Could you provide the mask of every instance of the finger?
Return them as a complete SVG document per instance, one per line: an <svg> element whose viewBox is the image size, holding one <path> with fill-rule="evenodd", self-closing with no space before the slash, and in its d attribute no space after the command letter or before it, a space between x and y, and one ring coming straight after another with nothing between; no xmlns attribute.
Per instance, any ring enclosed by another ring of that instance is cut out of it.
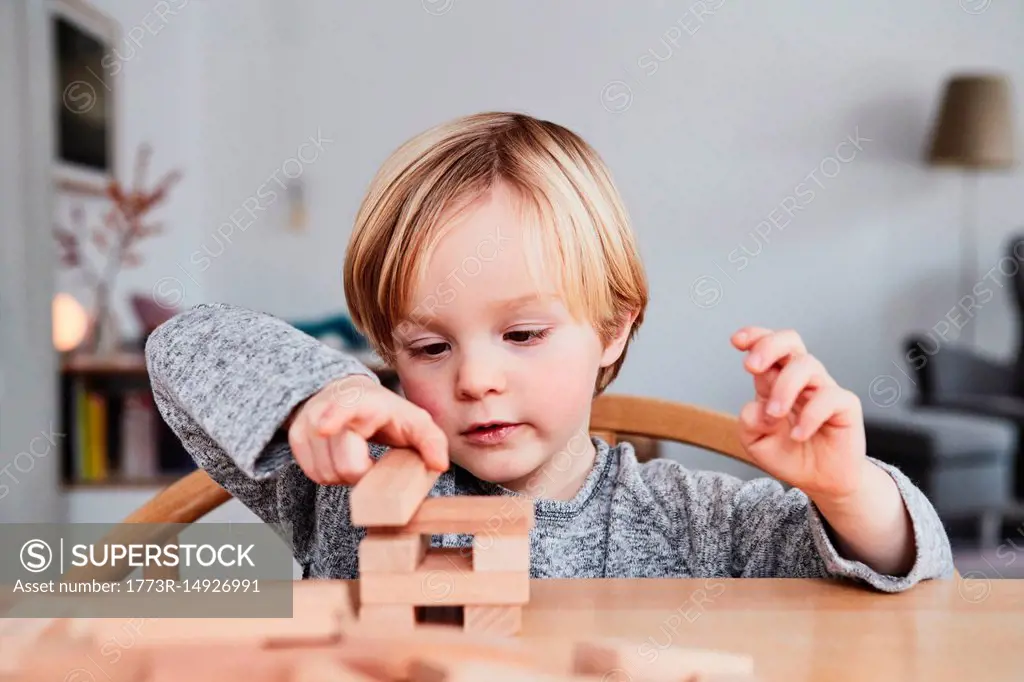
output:
<svg viewBox="0 0 1024 682"><path fill-rule="evenodd" d="M767 403L773 386L781 373L782 369L779 367L773 367L765 373L754 374L754 383L755 393L757 397Z"/></svg>
<svg viewBox="0 0 1024 682"><path fill-rule="evenodd" d="M764 419L763 401L757 400L746 403L741 410L738 417L740 423L747 432L754 434L764 434L773 432L775 428L774 421L770 422Z"/></svg>
<svg viewBox="0 0 1024 682"><path fill-rule="evenodd" d="M744 365L752 372L763 372L777 362L783 364L792 357L807 354L807 348L798 334L792 330L784 330L764 336L754 343Z"/></svg>
<svg viewBox="0 0 1024 682"><path fill-rule="evenodd" d="M330 407L330 403L323 400L321 395L317 394L308 400L301 410L301 417L307 420L309 426L315 427L322 417L322 416Z"/></svg>
<svg viewBox="0 0 1024 682"><path fill-rule="evenodd" d="M396 397L397 406L392 413L394 419L385 427L393 443L398 446L409 447L417 451L431 469L444 472L449 466L447 439L443 431L434 421L430 414L424 409L400 397Z"/></svg>
<svg viewBox="0 0 1024 682"><path fill-rule="evenodd" d="M323 408L312 423L317 433L323 437L327 437L341 433L346 428L353 414L353 410L345 407L331 400L325 400L323 403Z"/></svg>
<svg viewBox="0 0 1024 682"><path fill-rule="evenodd" d="M343 483L351 485L359 481L372 467L373 462L369 455L369 450L367 442L357 434L349 430L345 430L329 439L330 451L334 469Z"/></svg>
<svg viewBox="0 0 1024 682"><path fill-rule="evenodd" d="M826 424L837 427L844 427L854 425L859 418L861 407L860 402L856 395L849 391L838 387L827 387L818 392L803 408L797 422L791 432L790 437L798 441L805 441L814 435Z"/></svg>
<svg viewBox="0 0 1024 682"><path fill-rule="evenodd" d="M774 417L781 417L791 411L800 395L807 389L815 389L834 384L834 380L829 376L825 368L818 359L810 355L803 355L796 358L784 367L779 374L773 385L768 399L767 412Z"/></svg>
<svg viewBox="0 0 1024 682"><path fill-rule="evenodd" d="M765 336L771 334L772 330L767 328L754 326L746 326L736 331L730 339L733 345L739 350L744 351L749 349L752 345Z"/></svg>
<svg viewBox="0 0 1024 682"><path fill-rule="evenodd" d="M314 468L318 475L318 482L327 485L336 485L343 482L342 478L335 470L330 450L329 439L317 436L315 432L310 435L309 440L310 448L312 452L312 463Z"/></svg>
<svg viewBox="0 0 1024 682"><path fill-rule="evenodd" d="M449 459L447 438L443 431L433 420L433 419L424 409L421 414L410 419L406 428L406 437L411 447L420 453L429 468L439 471L446 471L449 467Z"/></svg>
<svg viewBox="0 0 1024 682"><path fill-rule="evenodd" d="M431 469L444 472L449 467L447 441L443 432L424 409L395 394L388 394L385 404L372 404L379 399L370 396L356 407L348 422L348 428L368 440L378 432L388 445L399 447L408 447L417 451Z"/></svg>
<svg viewBox="0 0 1024 682"><path fill-rule="evenodd" d="M314 426L321 435L327 436L339 433L346 425L354 410L377 385L364 380L361 376L333 381L318 394L319 409L315 414Z"/></svg>
<svg viewBox="0 0 1024 682"><path fill-rule="evenodd" d="M308 478L318 482L319 475L315 466L307 429L304 418L300 415L289 428L288 435L289 444L293 454L293 458Z"/></svg>

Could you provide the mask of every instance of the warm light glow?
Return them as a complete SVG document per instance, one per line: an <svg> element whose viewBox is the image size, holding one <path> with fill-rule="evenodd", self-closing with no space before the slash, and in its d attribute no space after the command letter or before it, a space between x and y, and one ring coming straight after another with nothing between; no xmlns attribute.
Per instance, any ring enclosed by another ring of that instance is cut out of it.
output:
<svg viewBox="0 0 1024 682"><path fill-rule="evenodd" d="M82 305L73 297L64 293L59 293L54 297L52 306L53 326L53 342L56 349L61 352L71 351L81 344L86 335L88 327L88 315Z"/></svg>

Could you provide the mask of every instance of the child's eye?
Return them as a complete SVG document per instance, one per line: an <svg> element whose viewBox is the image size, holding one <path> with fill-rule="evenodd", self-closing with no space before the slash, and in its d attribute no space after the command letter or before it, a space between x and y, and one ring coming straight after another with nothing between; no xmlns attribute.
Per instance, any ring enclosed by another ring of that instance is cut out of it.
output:
<svg viewBox="0 0 1024 682"><path fill-rule="evenodd" d="M544 338L550 333L551 329L538 329L534 330L518 330L506 333L506 337L516 337L508 339L520 343L525 343L534 340L539 340Z"/></svg>
<svg viewBox="0 0 1024 682"><path fill-rule="evenodd" d="M447 345L446 343L434 343L427 345L409 349L409 354L413 357L418 357L422 356L429 357L434 357L443 353Z"/></svg>

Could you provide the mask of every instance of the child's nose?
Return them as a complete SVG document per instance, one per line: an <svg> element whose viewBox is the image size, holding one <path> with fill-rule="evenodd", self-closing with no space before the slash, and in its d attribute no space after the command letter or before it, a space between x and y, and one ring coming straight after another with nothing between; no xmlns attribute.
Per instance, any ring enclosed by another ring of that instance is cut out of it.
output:
<svg viewBox="0 0 1024 682"><path fill-rule="evenodd" d="M480 352L464 356L458 370L456 387L460 396L471 398L480 398L490 392L502 392L505 388L505 376L504 371L499 360L492 355Z"/></svg>

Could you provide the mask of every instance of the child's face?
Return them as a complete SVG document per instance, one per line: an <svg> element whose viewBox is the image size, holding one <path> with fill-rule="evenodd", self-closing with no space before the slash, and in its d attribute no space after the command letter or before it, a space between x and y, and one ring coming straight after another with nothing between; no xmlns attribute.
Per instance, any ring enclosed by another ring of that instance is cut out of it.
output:
<svg viewBox="0 0 1024 682"><path fill-rule="evenodd" d="M554 283L543 281L539 292L529 276L521 226L507 189L500 186L460 215L435 251L423 281L413 296L408 322L398 325L396 366L406 398L428 411L448 437L451 460L479 477L534 496L560 496L573 477L588 469L594 453L588 434L590 407L599 368L615 362L621 349L605 350L591 324L574 321L561 301L555 298L517 302L524 297L553 294ZM482 422L503 422L517 425L511 428L487 433L468 433L472 425Z"/></svg>

